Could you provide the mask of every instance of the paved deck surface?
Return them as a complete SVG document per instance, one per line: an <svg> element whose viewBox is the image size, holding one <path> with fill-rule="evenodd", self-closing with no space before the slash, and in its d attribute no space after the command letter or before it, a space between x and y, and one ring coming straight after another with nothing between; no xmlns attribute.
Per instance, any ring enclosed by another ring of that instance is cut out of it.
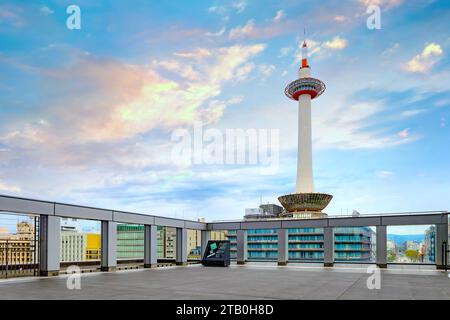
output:
<svg viewBox="0 0 450 320"><path fill-rule="evenodd" d="M185 267L174 267L105 273L97 273L83 274L81 280L81 290L68 290L66 286L67 276L48 278L13 279L0 281L0 299L450 299L450 279L447 273L439 271L415 270L386 270L381 272L381 290L368 290L366 283L367 279L366 266L355 266L331 268L295 266L279 267L267 264L250 264L245 266L232 265L230 268L204 267L197 265Z"/></svg>

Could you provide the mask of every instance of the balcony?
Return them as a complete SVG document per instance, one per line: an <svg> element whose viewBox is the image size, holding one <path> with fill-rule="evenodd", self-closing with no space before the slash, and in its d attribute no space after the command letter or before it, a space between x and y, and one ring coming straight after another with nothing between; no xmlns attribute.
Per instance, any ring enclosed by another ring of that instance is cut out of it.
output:
<svg viewBox="0 0 450 320"><path fill-rule="evenodd" d="M316 295L333 298L388 298L397 292L419 298L433 296L424 294L431 288L447 299L450 291L441 287L449 288L445 272L448 262L445 245L448 240L448 212L398 214L337 218L330 217L321 219L276 219L253 222L246 221L214 222L207 223L147 215L10 197L0 195L0 214L27 214L39 222L32 236L14 246L22 250L19 256L9 248L5 239L0 247L0 261L7 261L0 269L0 275L17 265L9 263L12 258L33 260L25 275L44 276L56 276L43 282L31 280L23 282L12 279L5 282L0 281L1 298L12 298L16 296L27 299L44 298L98 299L129 298L152 299L168 298L239 299L240 295L250 298L279 298L288 297L313 299ZM426 264L416 265L414 270L388 262L387 239L387 228L400 225L433 225L433 261ZM81 262L66 262L60 258L61 230L60 220L65 217L98 221L101 226L98 248L89 247L89 253L99 258L93 261ZM229 269L201 267L197 261L188 261L188 230L195 231L202 241L196 252L204 252L206 242L216 230L233 230L233 246L230 250L236 261ZM394 288L374 293L363 289L359 282L366 280L360 275L367 272L367 263L381 267L384 280L393 280ZM73 264L82 266L82 271L93 274L83 279L83 292L68 291L60 286L65 279L66 268ZM287 231L294 228L320 228L322 239L306 240L288 240L292 235ZM139 243L124 244L117 230L121 224L140 226ZM350 229L366 228L375 244L365 239L354 241L335 239L335 235L349 235L341 232L344 227ZM248 230L276 230L276 236L270 236L263 240L249 241L250 236L265 236L249 234ZM263 256L266 251L275 262L249 262L248 252ZM412 277L422 285L409 293L410 287L400 282L407 277ZM158 243L158 228L173 229L166 241ZM124 261L116 255L125 251L134 251L139 258ZM321 248L290 248L289 244L320 244ZM173 259L169 261L158 259L159 252L173 252ZM360 249L334 247L346 243L367 245ZM252 244L270 244L277 243L277 248L251 248ZM204 279L209 277L216 280L206 285ZM376 254L372 254L371 249L376 249ZM330 286L330 290L320 287ZM240 292L241 285L246 287ZM113 282L117 287L110 287Z"/></svg>

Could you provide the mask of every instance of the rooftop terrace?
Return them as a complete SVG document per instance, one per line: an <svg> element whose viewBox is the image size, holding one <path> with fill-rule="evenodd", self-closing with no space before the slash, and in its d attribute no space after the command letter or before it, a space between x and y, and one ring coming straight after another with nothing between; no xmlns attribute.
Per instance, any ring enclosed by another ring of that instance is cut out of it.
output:
<svg viewBox="0 0 450 320"><path fill-rule="evenodd" d="M414 266L383 269L381 273L381 289L367 289L366 281L370 275L364 265L346 265L330 268L324 268L320 265L291 264L282 268L270 263L249 263L243 267L232 264L230 268L208 267L193 265L186 267L177 267L83 274L81 280L81 290L67 290L67 275L48 278L25 278L0 281L0 299L211 299L215 300L228 299L396 299L450 299L450 279L448 273L431 268Z"/></svg>

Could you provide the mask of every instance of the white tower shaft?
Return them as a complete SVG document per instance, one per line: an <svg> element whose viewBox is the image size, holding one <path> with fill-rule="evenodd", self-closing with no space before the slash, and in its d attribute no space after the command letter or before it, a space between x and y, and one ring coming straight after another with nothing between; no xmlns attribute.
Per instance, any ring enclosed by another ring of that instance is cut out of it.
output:
<svg viewBox="0 0 450 320"><path fill-rule="evenodd" d="M312 140L311 117L311 96L308 94L304 94L299 97L298 102L299 107L298 114L298 153L296 189L296 193L313 193L314 191L313 173L312 164ZM306 67L299 70L299 78L310 77L310 68Z"/></svg>

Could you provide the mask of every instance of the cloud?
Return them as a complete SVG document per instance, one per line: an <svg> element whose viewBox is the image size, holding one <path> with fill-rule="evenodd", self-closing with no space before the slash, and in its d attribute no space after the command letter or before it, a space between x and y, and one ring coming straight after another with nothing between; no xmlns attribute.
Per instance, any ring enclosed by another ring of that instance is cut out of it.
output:
<svg viewBox="0 0 450 320"><path fill-rule="evenodd" d="M264 77L269 77L273 72L276 68L274 65L271 65L263 64L258 66L259 71L263 76Z"/></svg>
<svg viewBox="0 0 450 320"><path fill-rule="evenodd" d="M40 11L44 14L49 15L54 13L53 9L52 11L48 6L44 6L40 8Z"/></svg>
<svg viewBox="0 0 450 320"><path fill-rule="evenodd" d="M339 23L345 22L347 21L347 17L346 17L342 15L337 15L339 16L335 16L334 19L337 22L341 22Z"/></svg>
<svg viewBox="0 0 450 320"><path fill-rule="evenodd" d="M247 6L247 2L242 0L237 1L233 2L232 6L235 10L236 8L237 13L242 13L245 9Z"/></svg>
<svg viewBox="0 0 450 320"><path fill-rule="evenodd" d="M222 199L228 195L214 195L215 191L227 184L232 191L238 178L232 176L237 172L247 174L258 170L226 172L222 167L219 174L211 173L211 168L202 166L195 173L191 167L184 172L174 166L170 157L173 144L169 138L173 128L188 127L197 120L212 124L221 119L228 106L242 103L242 96L220 97L224 86L245 80L250 71L243 70L252 63L253 58L266 48L263 44L239 45L216 48L199 48L188 51L178 51L166 60L157 60L150 64L127 64L116 60L92 55L81 55L67 65L49 68L38 67L25 69L32 77L38 76L45 99L38 106L36 101L31 106L34 112L28 116L21 116L0 126L0 165L2 172L0 191L19 193L23 196L56 199L62 201L148 212L149 203L162 207L159 214L173 216L176 209L180 212L195 206L198 213L205 209L198 205L196 196L207 195L202 204L216 197ZM192 79L178 72L187 66L196 72L196 78ZM186 213L186 217L193 217L194 213ZM255 178L260 179L258 173L252 173Z"/></svg>
<svg viewBox="0 0 450 320"><path fill-rule="evenodd" d="M179 74L182 77L191 81L195 81L199 79L199 74L193 69L192 65L187 65L180 62L176 60L165 60L163 61L155 61L154 60L153 65L157 66L161 66L167 70L172 71Z"/></svg>
<svg viewBox="0 0 450 320"><path fill-rule="evenodd" d="M229 33L229 38L232 39L236 39L245 38L251 36L255 34L255 24L253 20L249 20L245 25L236 27L231 29Z"/></svg>
<svg viewBox="0 0 450 320"><path fill-rule="evenodd" d="M379 171L378 173L377 171L377 176L381 178L385 178L393 176L395 174L391 171Z"/></svg>
<svg viewBox="0 0 450 320"><path fill-rule="evenodd" d="M396 134L398 135L398 136L402 138L408 138L410 135L410 129L408 128L406 128Z"/></svg>
<svg viewBox="0 0 450 320"><path fill-rule="evenodd" d="M345 94L347 78L340 81L326 82L329 87L323 96L313 101L312 120L313 147L318 150L374 150L391 148L416 141L421 137L411 133L406 137L399 136L397 132L401 131L402 119L397 116L385 117L386 112L396 114L392 109L392 101L374 97L370 94L364 95L370 88L360 88L355 96L355 88ZM280 103L261 108L258 117L270 122L272 126L282 128L281 133L282 149L296 154L296 139L292 139L292 130L286 128L296 128L298 125L296 117L292 113L291 104L287 104L285 109L280 108ZM385 92L379 87L376 92L382 91L384 96L388 96L393 93ZM273 114L280 114L274 118Z"/></svg>
<svg viewBox="0 0 450 320"><path fill-rule="evenodd" d="M415 73L424 73L430 71L435 64L439 61L443 53L443 51L440 45L435 43L427 44L421 53L417 55L412 59L404 66L404 70Z"/></svg>
<svg viewBox="0 0 450 320"><path fill-rule="evenodd" d="M280 53L278 57L282 57L286 56L294 50L294 48L292 47L282 47L284 48L280 48Z"/></svg>
<svg viewBox="0 0 450 320"><path fill-rule="evenodd" d="M226 29L225 27L224 27L219 30L220 31L214 32L208 32L204 35L211 37L219 37L223 35L225 33Z"/></svg>
<svg viewBox="0 0 450 320"><path fill-rule="evenodd" d="M210 13L214 13L218 14L222 16L224 20L228 20L230 12L234 9L238 14L244 12L247 6L247 2L243 0L237 0L230 4L232 5L223 6L215 5L208 8L208 12Z"/></svg>
<svg viewBox="0 0 450 320"><path fill-rule="evenodd" d="M400 47L400 44L398 43L397 43L393 44L393 45L382 52L382 56L388 56L396 52L397 52Z"/></svg>
<svg viewBox="0 0 450 320"><path fill-rule="evenodd" d="M8 184L0 180L0 191L4 192L17 193L21 192L21 188L19 186L13 185Z"/></svg>
<svg viewBox="0 0 450 320"><path fill-rule="evenodd" d="M22 8L17 6L1 5L0 6L0 23L4 23L8 25L11 25L16 28L21 28L25 26L25 21L22 16Z"/></svg>
<svg viewBox="0 0 450 320"><path fill-rule="evenodd" d="M34 144L47 145L65 145L77 141L77 143L98 142L125 139L157 129L170 130L178 126L187 125L198 120L218 121L221 115L216 108L213 113L218 116L214 119L209 112L209 100L215 98L220 94L225 83L231 81L243 80L246 74L240 69L247 65L252 58L264 50L265 46L260 44L245 46L236 46L208 49L199 49L175 54L175 59L153 61L151 66L124 64L115 60L86 55L80 56L74 64L66 68L52 68L40 70L43 86L48 88L41 116L44 122L30 121L24 124L11 125L12 130L0 137L11 145L17 144L30 146ZM173 76L169 78L161 74L158 70L170 72Z"/></svg>
<svg viewBox="0 0 450 320"><path fill-rule="evenodd" d="M298 20L288 20L283 18L276 21L272 18L269 23L262 25L256 25L254 18L249 20L243 25L239 25L229 30L229 40L242 39L268 39L282 35L290 33L294 29L298 28Z"/></svg>
<svg viewBox="0 0 450 320"><path fill-rule="evenodd" d="M344 49L348 46L348 42L346 39L336 36L330 40L322 42L316 41L312 39L306 39L308 47L308 54L310 57L316 55L322 57L328 54L333 51L339 51ZM302 52L301 47L303 42L298 44L295 54L295 59L293 63L296 64L301 60L302 56Z"/></svg>
<svg viewBox="0 0 450 320"><path fill-rule="evenodd" d="M285 15L284 11L282 10L278 10L273 20L276 24L277 23L284 19Z"/></svg>
<svg viewBox="0 0 450 320"><path fill-rule="evenodd" d="M323 43L323 47L328 49L335 50L342 50L346 48L348 44L348 41L338 36L335 36L331 41L327 41Z"/></svg>
<svg viewBox="0 0 450 320"><path fill-rule="evenodd" d="M359 3L366 7L370 6L371 5L375 5L381 7L385 10L389 10L396 7L400 6L404 1L405 0L357 0Z"/></svg>
<svg viewBox="0 0 450 320"><path fill-rule="evenodd" d="M424 109L414 109L410 110L402 111L401 116L406 118L413 117L420 114L424 113L428 110Z"/></svg>
<svg viewBox="0 0 450 320"><path fill-rule="evenodd" d="M409 129L403 132L391 133L381 130L368 130L367 128L374 125L373 117L383 111L385 107L381 102L366 102L350 104L345 100L341 102L339 98L333 101L333 105L326 108L326 112L313 117L313 126L315 134L313 145L320 149L379 149L392 147L411 142L416 140L417 136L410 136Z"/></svg>
<svg viewBox="0 0 450 320"><path fill-rule="evenodd" d="M236 78L238 81L242 81L246 79L247 79L248 75L255 69L255 64L252 62L251 62L244 64L242 67L238 68L236 74Z"/></svg>
<svg viewBox="0 0 450 320"><path fill-rule="evenodd" d="M181 52L177 52L173 55L180 57L187 58L201 59L209 57L212 55L212 51L208 49L202 48L197 48L197 49L189 51Z"/></svg>
<svg viewBox="0 0 450 320"><path fill-rule="evenodd" d="M213 13L217 13L222 15L227 13L227 9L223 6L212 6L208 8L208 12Z"/></svg>

